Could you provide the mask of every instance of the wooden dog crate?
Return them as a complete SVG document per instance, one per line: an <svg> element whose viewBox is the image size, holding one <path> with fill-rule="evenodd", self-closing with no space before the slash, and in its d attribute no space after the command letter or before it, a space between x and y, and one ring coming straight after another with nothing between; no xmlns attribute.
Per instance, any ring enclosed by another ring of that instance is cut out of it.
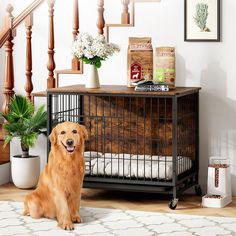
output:
<svg viewBox="0 0 236 236"><path fill-rule="evenodd" d="M172 195L169 204L170 209L175 209L180 195L187 189L194 186L197 193L201 195L201 190L198 184L199 155L198 98L200 88L177 88L168 92L138 92L124 86L104 86L98 89L88 89L77 85L48 90L48 135L56 124L66 121L77 122L86 126L89 134L89 139L86 143L85 155L86 167L86 175L84 181L84 187L101 188L132 191L163 193Z"/></svg>

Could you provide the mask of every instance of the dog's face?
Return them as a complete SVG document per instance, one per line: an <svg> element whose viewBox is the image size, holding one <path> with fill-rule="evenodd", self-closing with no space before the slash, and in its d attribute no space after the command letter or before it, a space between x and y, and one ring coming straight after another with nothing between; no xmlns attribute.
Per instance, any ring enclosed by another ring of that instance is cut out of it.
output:
<svg viewBox="0 0 236 236"><path fill-rule="evenodd" d="M84 126L71 122L65 122L57 125L52 131L49 137L52 145L55 145L63 151L64 151L68 154L72 154L85 142L83 141L87 139L87 132Z"/></svg>

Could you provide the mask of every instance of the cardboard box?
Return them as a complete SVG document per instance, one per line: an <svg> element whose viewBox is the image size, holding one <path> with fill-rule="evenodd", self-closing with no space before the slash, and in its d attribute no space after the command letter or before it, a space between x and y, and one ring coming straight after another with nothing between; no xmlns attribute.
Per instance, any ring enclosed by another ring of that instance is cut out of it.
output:
<svg viewBox="0 0 236 236"><path fill-rule="evenodd" d="M127 86L130 87L134 87L131 82L135 82L141 79L150 80L154 79L153 78L153 50L152 46L151 39L150 37L143 37L145 38L137 37L130 37L129 39L128 56L127 65L128 71L128 75Z"/></svg>
<svg viewBox="0 0 236 236"><path fill-rule="evenodd" d="M160 83L167 83L170 89L171 88L175 88L176 71L175 70L175 48L173 47L158 47L157 49L156 47L155 60L154 77L154 81Z"/></svg>

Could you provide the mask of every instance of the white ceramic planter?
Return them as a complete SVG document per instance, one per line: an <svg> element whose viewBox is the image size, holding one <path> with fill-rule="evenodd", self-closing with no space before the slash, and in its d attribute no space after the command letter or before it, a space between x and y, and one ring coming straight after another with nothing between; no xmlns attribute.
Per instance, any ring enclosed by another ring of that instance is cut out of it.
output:
<svg viewBox="0 0 236 236"><path fill-rule="evenodd" d="M88 88L99 88L100 86L98 71L95 65L90 65L90 72L88 78L87 77L85 87Z"/></svg>
<svg viewBox="0 0 236 236"><path fill-rule="evenodd" d="M40 173L40 157L38 156L31 156L28 158L22 158L19 156L15 156L11 158L11 171L13 183L14 183L16 187L23 189L27 189L35 187L37 185Z"/></svg>

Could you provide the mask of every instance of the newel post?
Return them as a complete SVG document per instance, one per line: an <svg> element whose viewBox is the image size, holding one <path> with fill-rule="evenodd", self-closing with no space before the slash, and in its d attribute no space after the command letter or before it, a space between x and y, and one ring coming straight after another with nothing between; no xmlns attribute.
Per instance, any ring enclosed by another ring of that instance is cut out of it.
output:
<svg viewBox="0 0 236 236"><path fill-rule="evenodd" d="M4 45L5 51L5 64L4 79L3 92L4 96L4 100L2 110L4 114L8 113L8 108L11 98L14 94L14 73L13 54L13 49L14 43L12 42L16 34L16 30L12 29L11 35ZM13 18L14 18L12 14L13 10L13 6L9 4L7 7L6 12L7 10L7 15L4 20L5 27L8 28L12 28Z"/></svg>
<svg viewBox="0 0 236 236"><path fill-rule="evenodd" d="M128 7L130 3L130 0L122 0L123 7L123 11L121 17L121 23L124 24L130 24L130 18L129 7Z"/></svg>
<svg viewBox="0 0 236 236"><path fill-rule="evenodd" d="M54 55L54 17L54 10L55 0L48 0L49 14L49 28L48 47L48 61L47 65L48 73L47 88L53 88L55 87L55 83L54 72L56 65L55 66Z"/></svg>
<svg viewBox="0 0 236 236"><path fill-rule="evenodd" d="M31 14L25 19L26 35L26 80L25 89L27 98L30 100L32 99L31 94L33 90L32 75L32 41L31 43L32 35L33 18L33 14Z"/></svg>
<svg viewBox="0 0 236 236"><path fill-rule="evenodd" d="M104 0L98 0L98 9L97 7L98 15L97 24L98 30L98 34L99 34L103 35L104 33L105 20L104 19Z"/></svg>

